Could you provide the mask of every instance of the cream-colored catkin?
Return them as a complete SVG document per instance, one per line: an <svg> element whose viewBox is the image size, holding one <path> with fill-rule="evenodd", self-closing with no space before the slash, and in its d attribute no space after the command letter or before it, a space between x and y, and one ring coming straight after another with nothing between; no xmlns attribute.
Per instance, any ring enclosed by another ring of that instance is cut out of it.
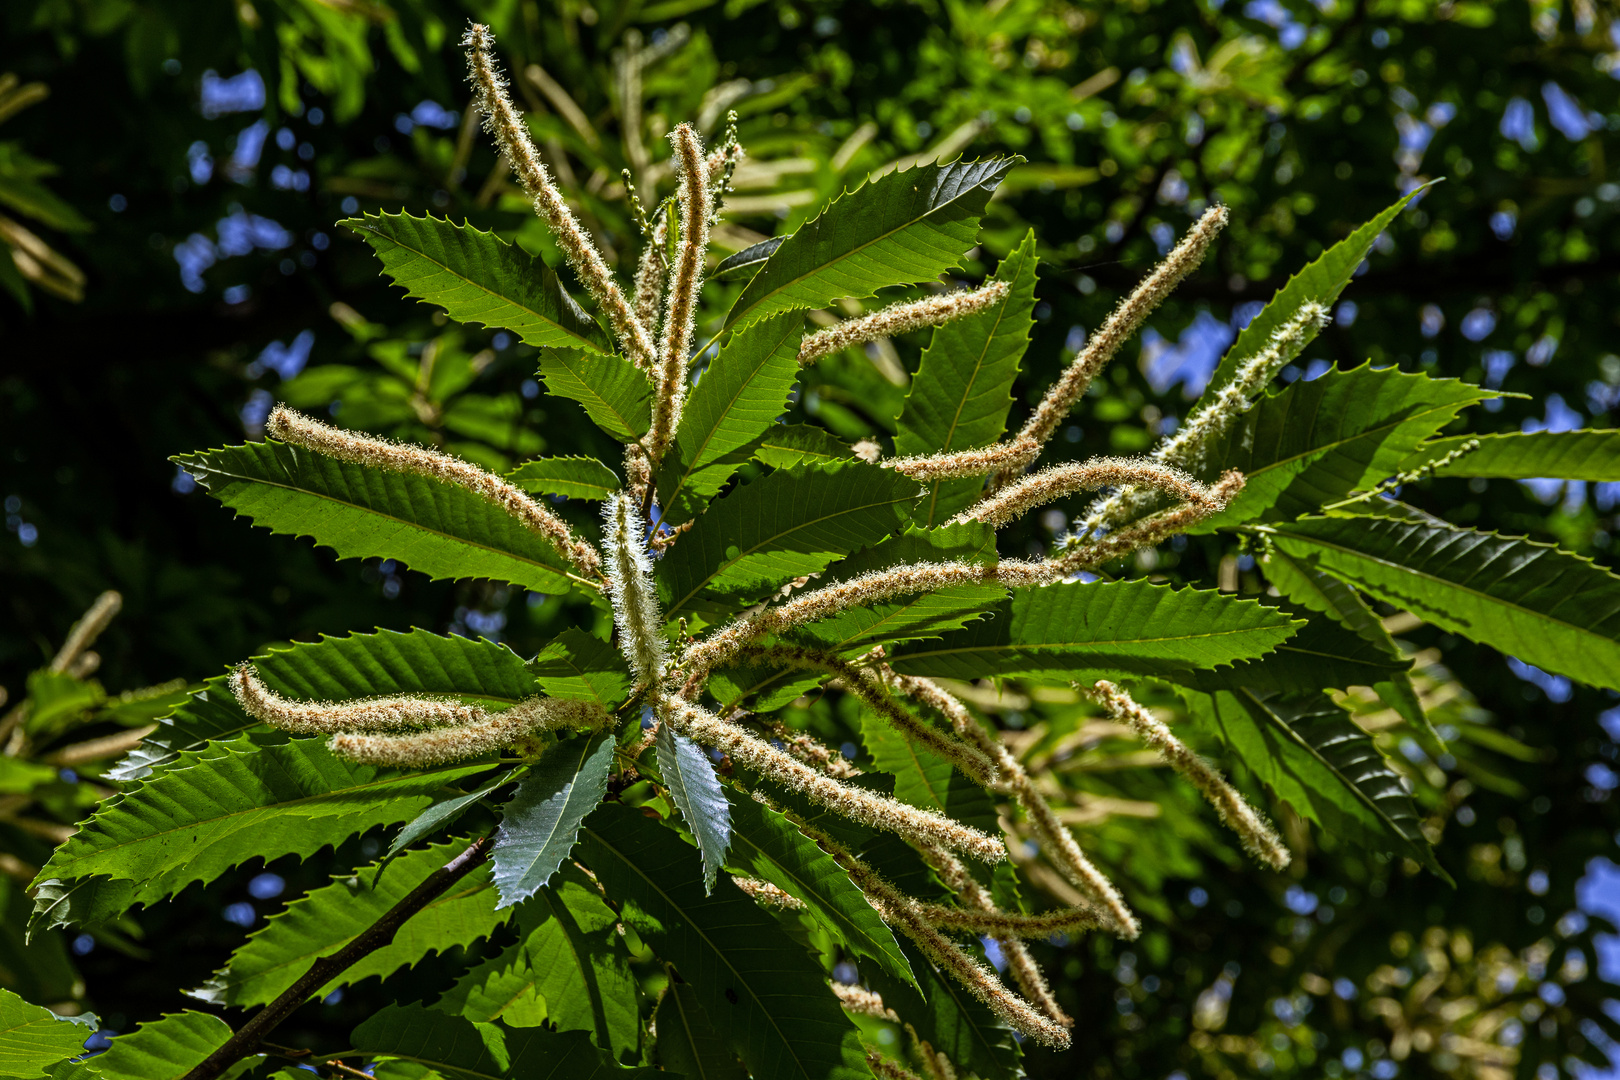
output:
<svg viewBox="0 0 1620 1080"><path fill-rule="evenodd" d="M937 813L924 810L839 782L807 766L736 725L727 722L699 706L675 697L666 697L657 704L663 719L684 735L701 744L723 751L741 764L803 794L815 803L860 823L918 841L930 841L989 863L1000 862L1007 856L1003 841Z"/></svg>
<svg viewBox="0 0 1620 1080"><path fill-rule="evenodd" d="M1244 848L1260 861L1278 871L1285 869L1291 861L1291 853L1271 825L1213 768L1178 739L1169 728L1115 684L1105 680L1096 682L1091 688L1076 687L1103 707L1110 717L1129 726L1148 745L1157 751L1172 768L1194 786L1215 809L1222 822L1238 836Z"/></svg>
<svg viewBox="0 0 1620 1080"><path fill-rule="evenodd" d="M1093 569L1145 547L1152 547L1223 510L1245 485L1246 477L1234 470L1226 473L1208 489L1213 500L1208 504L1185 503L1111 532L1097 540L1082 543L1079 538L1086 526L1082 525L1065 544L1064 553L1047 561L1065 576Z"/></svg>
<svg viewBox="0 0 1620 1080"><path fill-rule="evenodd" d="M62 645L49 665L49 671L60 673L68 671L107 627L121 609L123 600L121 594L111 589L101 593L81 618L74 623Z"/></svg>
<svg viewBox="0 0 1620 1080"><path fill-rule="evenodd" d="M804 336L798 355L800 365L810 365L823 357L853 346L896 335L942 324L983 311L1005 301L1010 289L1006 282L992 281L976 289L955 291L912 301L897 303Z"/></svg>
<svg viewBox="0 0 1620 1080"><path fill-rule="evenodd" d="M662 309L668 270L666 255L668 232L668 219L666 214L659 211L640 255L634 286L633 309L636 320L650 338L657 333L659 315ZM650 358L636 358L638 365L650 371Z"/></svg>
<svg viewBox="0 0 1620 1080"><path fill-rule="evenodd" d="M1215 238L1228 221L1227 208L1215 204L1204 213L1166 258L1126 297L1090 339L1051 388L1019 433L1043 447L1085 392L1095 376L1171 292L1201 262ZM992 480L992 491L1010 478L1011 473L1000 471Z"/></svg>
<svg viewBox="0 0 1620 1080"><path fill-rule="evenodd" d="M923 1080L916 1073L874 1050L867 1050L866 1058L873 1075L881 1080Z"/></svg>
<svg viewBox="0 0 1620 1080"><path fill-rule="evenodd" d="M257 720L296 734L330 734L340 732L374 732L426 726L463 725L484 721L490 714L482 707L443 698L403 695L362 699L341 702L289 700L277 694L264 685L253 665L242 662L232 674L227 684L245 712Z"/></svg>
<svg viewBox="0 0 1620 1080"><path fill-rule="evenodd" d="M761 906L784 910L800 911L806 908L805 902L769 882L734 874L731 879L742 891Z"/></svg>
<svg viewBox="0 0 1620 1080"><path fill-rule="evenodd" d="M1158 462L1124 458L1101 457L1051 467L1023 478L973 506L953 520L952 524L977 521L999 527L1017 519L1033 509L1078 491L1135 484L1155 489L1190 503L1208 505L1212 500L1207 489L1181 470Z"/></svg>
<svg viewBox="0 0 1620 1080"><path fill-rule="evenodd" d="M475 107L486 116L485 128L494 138L541 218L546 222L581 283L601 307L624 351L642 366L650 365L655 349L651 336L642 328L606 262L565 201L534 146L520 113L516 110L493 57L494 36L487 26L473 23L461 41L467 51L470 79L475 91Z"/></svg>
<svg viewBox="0 0 1620 1080"><path fill-rule="evenodd" d="M663 619L653 580L651 560L643 539L644 529L637 504L621 491L610 496L603 506L605 567L610 587L610 597L621 650L628 661L639 686L656 687L661 683L668 660L668 651L662 628Z"/></svg>
<svg viewBox="0 0 1620 1080"><path fill-rule="evenodd" d="M1027 939L1043 939L1059 933L1071 934L1102 927L1103 921L1096 912L1080 908L1066 908L1051 912L1031 915L998 911L988 911L919 902L919 912L930 924L943 931L968 933L996 938Z"/></svg>
<svg viewBox="0 0 1620 1080"><path fill-rule="evenodd" d="M909 741L948 761L968 778L984 788L995 784L994 765L978 748L932 726L912 714L894 700L875 672L851 663L828 651L794 646L780 645L772 648L746 649L740 655L747 660L805 670L819 671L838 677L840 684Z"/></svg>
<svg viewBox="0 0 1620 1080"><path fill-rule="evenodd" d="M689 124L682 123L670 133L678 196L680 232L675 261L670 277L659 360L659 377L646 444L653 464L658 465L678 429L687 390L687 378L699 296L712 220L712 204L708 193L707 172L701 139Z"/></svg>
<svg viewBox="0 0 1620 1080"><path fill-rule="evenodd" d="M780 722L769 724L770 735L783 744L785 751L804 763L836 779L849 779L862 774L861 770L839 752L825 745L805 732L795 730Z"/></svg>
<svg viewBox="0 0 1620 1080"><path fill-rule="evenodd" d="M893 1023L901 1023L900 1019L894 1011L888 1008L879 994L861 986L834 982L832 988L842 1007L852 1012Z"/></svg>
<svg viewBox="0 0 1620 1080"><path fill-rule="evenodd" d="M1041 447L1034 439L1019 438L1006 443L954 452L887 459L881 462L883 467L893 469L916 480L926 482L935 480L981 476L999 470L1017 471L1026 467L1038 457Z"/></svg>
<svg viewBox="0 0 1620 1080"><path fill-rule="evenodd" d="M327 425L279 404L267 418L266 431L272 437L335 459L386 471L413 474L468 490L512 516L525 527L541 535L572 566L579 580L594 585L599 573L600 557L592 545L575 537L565 522L514 485L461 459L436 450L359 435Z"/></svg>
<svg viewBox="0 0 1620 1080"><path fill-rule="evenodd" d="M886 668L884 675L899 691L910 694L942 713L962 738L975 740L995 761L999 778L998 790L1013 795L1035 833L1048 860L1073 884L1100 906L1103 927L1131 940L1140 934L1140 925L1110 880L1086 857L1066 825L1058 817L1019 761L1000 742L983 729L960 702L932 680L898 674Z"/></svg>
<svg viewBox="0 0 1620 1080"><path fill-rule="evenodd" d="M328 743L334 755L365 764L395 767L420 767L493 753L536 731L569 729L592 730L606 726L612 718L598 703L533 696L502 712L487 714L483 720L450 727L439 727L403 735L337 734Z"/></svg>

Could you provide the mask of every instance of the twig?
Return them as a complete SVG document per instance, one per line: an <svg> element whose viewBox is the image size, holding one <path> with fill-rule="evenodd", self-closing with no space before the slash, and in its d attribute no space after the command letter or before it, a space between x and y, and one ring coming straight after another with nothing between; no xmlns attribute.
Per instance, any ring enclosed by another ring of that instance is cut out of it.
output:
<svg viewBox="0 0 1620 1080"><path fill-rule="evenodd" d="M492 838L483 837L476 840L458 856L432 874L391 909L334 955L318 959L300 979L257 1014L219 1048L184 1076L183 1080L215 1080L234 1064L257 1051L265 1036L306 1002L313 993L364 957L389 944L404 923L486 860L493 845Z"/></svg>

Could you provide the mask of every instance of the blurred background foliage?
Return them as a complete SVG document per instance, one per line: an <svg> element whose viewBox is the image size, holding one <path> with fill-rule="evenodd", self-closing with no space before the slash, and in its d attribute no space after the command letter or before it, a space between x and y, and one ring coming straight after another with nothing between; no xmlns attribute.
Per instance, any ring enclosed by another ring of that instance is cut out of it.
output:
<svg viewBox="0 0 1620 1080"><path fill-rule="evenodd" d="M587 224L622 271L638 244L624 176L650 208L671 190L663 132L683 118L717 134L732 110L748 153L714 242L719 256L797 227L818 204L874 171L962 155L1022 154L962 275L980 277L1033 226L1042 262L1037 331L1024 377L1033 396L1210 199L1233 208L1229 232L1062 434L1076 455L1143 450L1182 413L1237 330L1293 271L1416 182L1446 177L1387 232L1292 379L1366 362L1471 379L1514 394L1462 419L1456 433L1613 427L1620 411L1620 181L1605 164L1620 148L1620 10L1596 0L990 0L556 0L12 0L0 7L0 278L0 682L12 696L0 780L0 983L64 1011L93 1008L114 1031L194 1003L178 995L281 902L375 847L245 870L94 936L21 938L26 882L57 834L107 791L88 744L127 737L180 678L194 684L268 642L355 629L420 625L501 639L523 653L592 612L477 582L433 583L389 562L356 564L234 524L167 456L256 435L275 400L505 468L539 453L604 453L572 403L540 399L533 352L503 332L464 332L392 290L338 218L400 208L466 219L561 261L469 117L455 42L470 15L493 24L537 139ZM1385 610L1392 633L1419 658L1419 691L1450 749L1420 746L1370 694L1349 700L1416 788L1441 862L1458 884L1335 846L1274 805L1302 859L1284 876L1257 873L1168 777L1070 695L1009 685L963 688L997 717L1152 925L1136 944L1098 938L1041 947L1079 1024L1073 1051L1026 1055L1033 1076L1552 1076L1588 1073L1620 1034L1606 1007L1616 839L1620 710L1612 699ZM1617 485L1434 479L1407 488L1402 497L1463 524L1550 539L1615 567ZM831 358L805 374L796 408L847 439L888 436L924 340L919 335ZM301 1045L329 1043L382 1001L430 998L441 989L432 961L381 986L373 980L303 1012L282 1034ZM1204 536L1130 571L1264 594L1265 564ZM122 594L123 611L96 643L98 660L53 667L68 627L107 589ZM800 721L856 751L858 724L833 698L800 702ZM1068 524L1054 509L1018 539L1039 550Z"/></svg>

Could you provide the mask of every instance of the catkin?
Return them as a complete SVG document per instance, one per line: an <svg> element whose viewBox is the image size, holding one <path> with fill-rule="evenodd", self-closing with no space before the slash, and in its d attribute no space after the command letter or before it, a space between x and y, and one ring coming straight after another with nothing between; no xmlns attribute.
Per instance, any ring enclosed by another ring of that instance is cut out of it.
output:
<svg viewBox="0 0 1620 1080"><path fill-rule="evenodd" d="M507 91L507 82L497 69L493 56L494 37L487 26L473 23L461 41L467 51L470 79L475 91L475 107L486 116L485 128L494 138L541 218L545 220L581 283L602 308L621 346L642 367L650 365L655 350L650 335L642 328L597 247L582 228L553 181Z"/></svg>
<svg viewBox="0 0 1620 1080"><path fill-rule="evenodd" d="M106 628L122 608L122 595L116 591L108 590L101 593L81 618L75 622L61 647L49 665L50 670L58 673L68 671L81 656Z"/></svg>
<svg viewBox="0 0 1620 1080"><path fill-rule="evenodd" d="M1036 459L1041 448L1039 443L1029 438L1017 438L1010 442L956 452L887 459L881 462L883 467L893 469L916 480L927 482L933 480L982 476L997 470L1020 471Z"/></svg>
<svg viewBox="0 0 1620 1080"><path fill-rule="evenodd" d="M1178 469L1158 462L1102 457L1050 467L1023 479L984 499L954 519L952 524L976 520L999 527L1017 519L1030 510L1077 491L1136 484L1155 489L1190 503L1207 506L1212 500L1210 493L1190 476Z"/></svg>
<svg viewBox="0 0 1620 1080"><path fill-rule="evenodd" d="M799 364L807 366L828 355L881 338L939 325L986 310L1005 300L1010 290L1006 282L992 281L977 289L956 291L913 301L897 303L804 336L798 355Z"/></svg>
<svg viewBox="0 0 1620 1080"><path fill-rule="evenodd" d="M651 561L645 545L637 505L623 492L609 496L603 507L605 562L615 623L620 634L620 645L640 686L655 687L661 682L668 659L667 648L662 629L662 615L653 582Z"/></svg>
<svg viewBox="0 0 1620 1080"><path fill-rule="evenodd" d="M228 685L244 711L257 720L296 734L388 731L421 726L462 725L483 721L490 714L480 706L464 704L450 699L405 695L361 699L337 703L325 701L293 701L282 697L266 687L251 664L242 662L232 674Z"/></svg>
<svg viewBox="0 0 1620 1080"><path fill-rule="evenodd" d="M633 312L638 323L650 337L656 332L659 313L662 307L668 268L665 250L668 233L668 219L665 213L659 212L645 244L638 263L633 296ZM644 370L651 367L646 358L637 358Z"/></svg>
<svg viewBox="0 0 1620 1080"><path fill-rule="evenodd" d="M931 841L989 863L1003 861L1006 853L1001 840L934 812L923 810L831 779L740 728L695 705L673 696L660 700L663 721L671 723L678 732L702 744L723 751L742 764L806 796L814 802L855 821L917 841Z"/></svg>
<svg viewBox="0 0 1620 1080"><path fill-rule="evenodd" d="M337 734L328 743L334 755L365 764L395 767L421 767L495 752L538 730L595 729L608 725L611 717L595 702L532 697L502 712L486 714L483 719L450 727L440 727L403 735Z"/></svg>
<svg viewBox="0 0 1620 1080"><path fill-rule="evenodd" d="M515 518L518 522L544 537L575 570L579 581L590 582L598 577L601 558L591 545L575 537L565 522L514 485L465 461L439 451L355 434L327 425L279 404L268 417L266 431L272 437L335 459L386 471L413 474L468 490Z"/></svg>
<svg viewBox="0 0 1620 1080"><path fill-rule="evenodd" d="M695 327L695 319L712 219L712 211L701 139L690 125L682 123L670 133L679 198L680 232L675 264L670 279L659 362L659 378L646 445L653 464L658 465L678 429L687 390L689 358Z"/></svg>
<svg viewBox="0 0 1620 1080"><path fill-rule="evenodd" d="M1157 750L1169 765L1194 786L1215 809L1222 822L1235 833L1246 850L1260 861L1281 872L1291 862L1291 854L1273 828L1221 775L1177 738L1167 727L1116 685L1107 681L1098 681L1089 689L1077 687L1103 707L1110 717L1128 725L1148 745Z"/></svg>

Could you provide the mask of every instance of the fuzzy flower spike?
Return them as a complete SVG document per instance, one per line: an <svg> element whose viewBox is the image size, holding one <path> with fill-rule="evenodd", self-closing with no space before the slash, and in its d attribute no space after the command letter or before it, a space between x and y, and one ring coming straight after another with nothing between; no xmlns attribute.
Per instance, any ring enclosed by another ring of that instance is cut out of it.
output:
<svg viewBox="0 0 1620 1080"><path fill-rule="evenodd" d="M669 285L659 362L658 388L646 447L655 466L661 460L679 425L687 388L689 359L694 334L696 314L712 220L712 203L709 196L708 175L701 138L689 124L678 125L670 135L679 196L680 226L679 243Z"/></svg>
<svg viewBox="0 0 1620 1080"><path fill-rule="evenodd" d="M621 648L630 664L638 685L658 690L668 661L667 647L662 630L662 616L653 581L651 561L645 543L636 500L628 494L618 493L608 498L603 509L606 570L611 587L611 600Z"/></svg>
<svg viewBox="0 0 1620 1080"><path fill-rule="evenodd" d="M649 365L655 352L651 336L641 325L602 256L567 205L533 143L522 118L510 99L507 81L499 72L493 57L494 36L487 26L474 23L463 37L477 108L486 116L485 128L494 138L541 218L548 224L581 283L601 307L626 353L641 366Z"/></svg>
<svg viewBox="0 0 1620 1080"><path fill-rule="evenodd" d="M798 354L800 365L809 365L823 357L852 346L911 331L943 324L990 308L1006 299L1010 288L1005 282L993 281L977 289L956 291L918 300L894 304L805 336Z"/></svg>

